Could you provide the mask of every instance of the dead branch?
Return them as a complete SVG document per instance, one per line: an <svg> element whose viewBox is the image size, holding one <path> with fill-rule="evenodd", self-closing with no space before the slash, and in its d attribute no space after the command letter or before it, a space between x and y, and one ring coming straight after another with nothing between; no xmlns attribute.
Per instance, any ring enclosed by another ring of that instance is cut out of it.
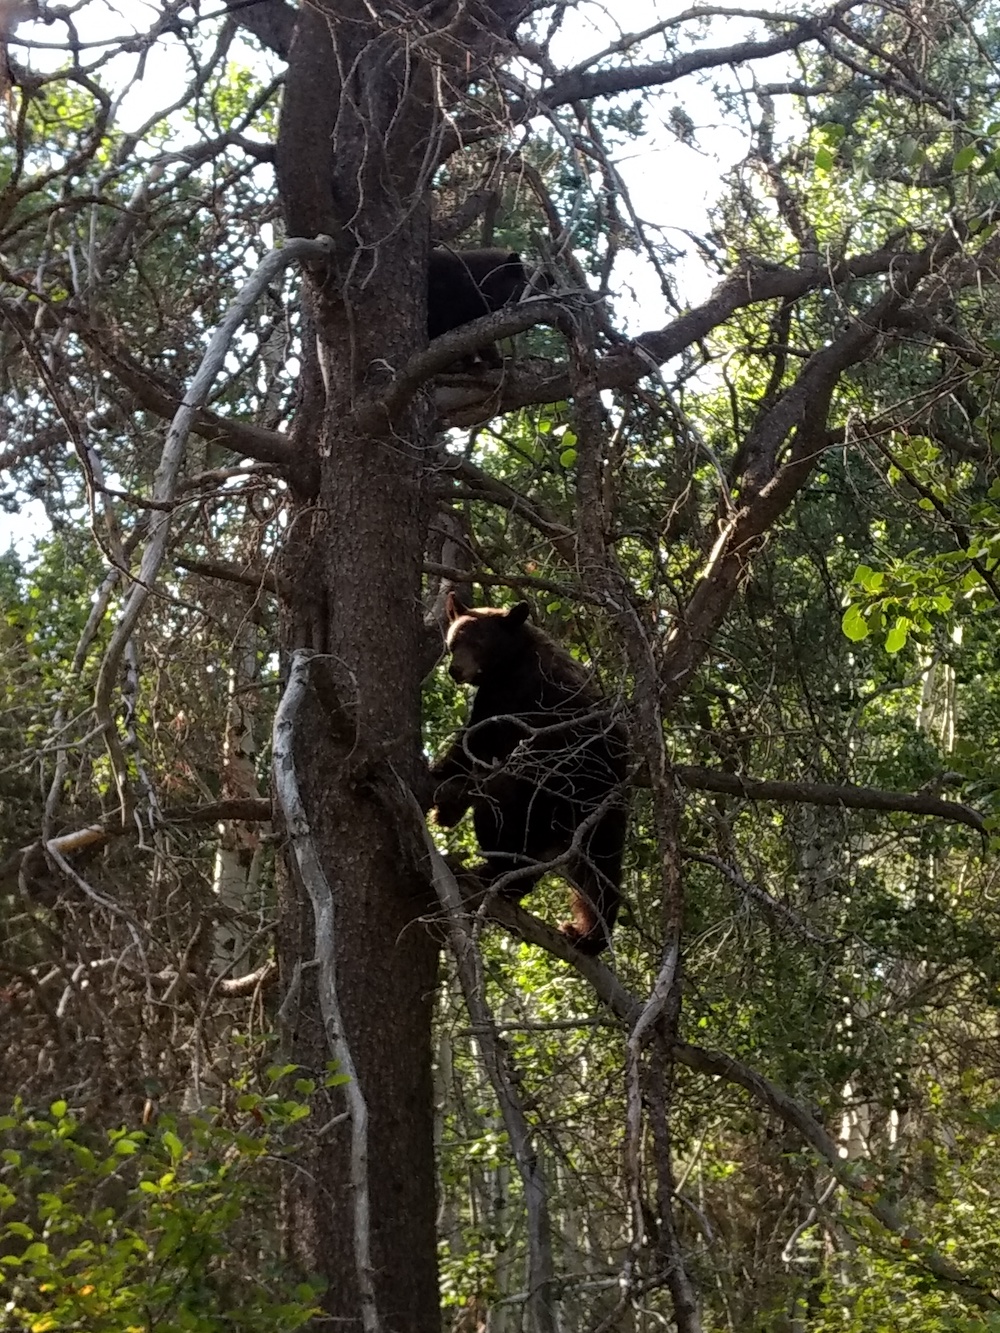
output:
<svg viewBox="0 0 1000 1333"><path fill-rule="evenodd" d="M318 854L299 787L294 748L295 721L308 685L310 655L302 649L294 651L289 666L288 683L275 715L273 731L273 779L277 806L281 810L295 865L313 908L317 991L324 1028L331 1054L349 1081L344 1086L351 1124L351 1179L353 1188L354 1254L364 1333L380 1333L381 1325L376 1305L371 1240L370 1194L368 1159L368 1111L341 1015L337 989L335 939L336 925L333 893Z"/></svg>
<svg viewBox="0 0 1000 1333"><path fill-rule="evenodd" d="M202 561L176 556L174 561L177 566L190 572L214 579L238 584L249 587L256 591L265 591L277 595L283 589L278 575L273 570L246 569L231 563Z"/></svg>
<svg viewBox="0 0 1000 1333"><path fill-rule="evenodd" d="M280 250L271 250L239 292L216 330L167 433L153 487L153 501L172 501L193 420L199 408L205 403L215 379L223 365L231 343L253 305L278 273L291 264L304 259L322 260L330 255L332 243L326 236L315 239L292 238ZM104 734L114 773L124 824L131 808L126 765L111 708L111 699L126 647L155 582L166 551L170 522L170 513L159 509L150 511L147 543L138 573L102 661L95 690L95 714Z"/></svg>

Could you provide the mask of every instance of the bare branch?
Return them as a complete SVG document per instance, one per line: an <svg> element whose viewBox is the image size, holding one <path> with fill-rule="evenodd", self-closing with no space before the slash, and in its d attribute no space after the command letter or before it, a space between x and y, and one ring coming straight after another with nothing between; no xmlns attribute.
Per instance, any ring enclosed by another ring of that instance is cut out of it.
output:
<svg viewBox="0 0 1000 1333"><path fill-rule="evenodd" d="M964 824L986 837L988 833L983 816L969 806L927 794L912 794L858 786L760 779L693 766L678 766L673 771L678 781L690 788L721 793L752 800L813 804L822 806L918 814Z"/></svg>
<svg viewBox="0 0 1000 1333"><path fill-rule="evenodd" d="M218 562L192 560L182 556L176 556L175 563L181 568L196 574L249 587L256 591L264 591L277 595L280 590L280 581L278 575L272 570L243 569L233 564Z"/></svg>
<svg viewBox="0 0 1000 1333"><path fill-rule="evenodd" d="M888 1231L900 1238L911 1258L917 1259L938 1282L959 1292L979 1308L994 1310L1000 1308L1000 1301L992 1292L957 1268L905 1222L898 1209L879 1192L877 1182L841 1157L839 1148L812 1110L801 1104L768 1080L731 1056L682 1042L674 1042L671 1052L675 1060L693 1070L741 1086L761 1105L792 1127L834 1174L840 1185ZM485 909L490 916L571 965L589 980L599 998L632 1027L645 1008L639 998L627 990L604 963L594 958L583 958L551 928L510 902L494 898Z"/></svg>
<svg viewBox="0 0 1000 1333"><path fill-rule="evenodd" d="M223 364L231 342L253 305L275 276L290 264L303 259L322 259L329 256L332 243L325 237L312 240L301 238L290 240L283 249L270 252L243 286L215 332L166 437L153 486L153 501L162 502L173 499L187 440L196 412L206 401L212 385ZM151 592L166 551L169 528L169 513L154 509L150 513L148 539L138 574L102 661L95 690L95 711L109 750L124 821L131 806L124 760L111 711L111 698L125 648Z"/></svg>
<svg viewBox="0 0 1000 1333"><path fill-rule="evenodd" d="M364 1333L380 1333L381 1325L376 1305L372 1261L368 1145L368 1108L348 1042L338 1000L335 941L336 922L333 893L320 860L298 784L294 742L296 718L307 688L310 654L298 649L290 661L287 687L275 715L273 733L273 774L276 802L281 812L297 870L313 908L318 998L329 1048L341 1071L349 1077L344 1089L350 1113L355 1264Z"/></svg>

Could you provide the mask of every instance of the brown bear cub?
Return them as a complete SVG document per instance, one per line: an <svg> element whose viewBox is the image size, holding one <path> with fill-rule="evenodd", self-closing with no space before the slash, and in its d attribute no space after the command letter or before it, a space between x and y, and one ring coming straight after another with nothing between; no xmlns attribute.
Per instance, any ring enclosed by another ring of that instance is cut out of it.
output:
<svg viewBox="0 0 1000 1333"><path fill-rule="evenodd" d="M428 279L428 334L429 340L498 310L520 298L528 284L528 275L518 253L501 249L475 249L457 250L437 248L430 252ZM490 367L501 367L502 359L495 345L487 344L471 354L457 359L462 366L474 368L477 362Z"/></svg>
<svg viewBox="0 0 1000 1333"><path fill-rule="evenodd" d="M607 948L618 911L627 815L623 790L627 765L627 736L583 668L562 648L528 622L529 608L523 601L508 610L468 608L452 593L447 598L449 672L457 682L477 687L469 722L434 766L436 820L442 827L453 827L472 805L475 833L486 862L473 870L487 886L515 870L523 872L500 891L517 900L530 891L545 872L539 864L568 853L568 860L557 869L572 886L572 918L559 929L584 953L596 954Z"/></svg>

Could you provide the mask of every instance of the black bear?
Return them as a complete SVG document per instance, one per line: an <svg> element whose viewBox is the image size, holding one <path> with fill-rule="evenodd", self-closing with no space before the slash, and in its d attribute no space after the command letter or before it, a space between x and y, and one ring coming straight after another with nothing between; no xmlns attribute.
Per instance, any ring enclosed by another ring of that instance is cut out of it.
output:
<svg viewBox="0 0 1000 1333"><path fill-rule="evenodd" d="M528 621L529 607L523 602L505 610L465 607L453 593L447 597L449 672L457 682L477 687L468 723L431 770L437 823L453 827L472 805L476 836L486 862L474 871L486 885L513 871L529 867L503 891L516 900L531 890L545 871L538 864L568 853L567 861L559 869L572 886L572 918L559 928L583 953L597 954L607 947L618 910L627 815L623 791L627 765L627 736L584 670L568 653Z"/></svg>
<svg viewBox="0 0 1000 1333"><path fill-rule="evenodd" d="M519 299L528 283L528 275L518 253L501 249L476 249L456 250L436 248L430 252L428 278L428 337L432 339L450 330L468 323ZM485 365L499 367L503 362L495 345L486 345L470 356L461 358L463 364L474 365L477 359Z"/></svg>

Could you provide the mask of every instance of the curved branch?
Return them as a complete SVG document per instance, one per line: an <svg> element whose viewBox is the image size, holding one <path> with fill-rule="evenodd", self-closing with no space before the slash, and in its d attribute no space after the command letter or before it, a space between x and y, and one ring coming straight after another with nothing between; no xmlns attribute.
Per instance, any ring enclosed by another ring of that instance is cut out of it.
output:
<svg viewBox="0 0 1000 1333"><path fill-rule="evenodd" d="M194 417L207 400L212 384L222 367L230 345L253 305L278 273L292 263L305 259L321 260L329 257L333 244L327 236L315 239L295 238L287 242L283 249L270 251L239 292L217 328L168 431L154 480L152 499L159 504L173 499ZM149 537L135 582L113 633L99 671L95 692L95 715L104 732L124 820L130 808L126 769L111 710L111 698L125 649L150 594L165 555L171 518L167 510L150 510Z"/></svg>
<svg viewBox="0 0 1000 1333"><path fill-rule="evenodd" d="M737 311L757 303L777 299L790 301L815 291L832 289L849 282L890 272L903 278L919 261L921 253L888 247L820 267L812 265L796 268L748 261L718 284L705 301L660 329L647 331L620 345L599 360L596 367L596 385L599 390L630 388L662 364L699 342ZM548 375L520 372L516 365L505 370L499 386L492 384L486 392L477 388L437 392L438 406L451 426L475 424L491 416L523 406L568 400L572 393L572 379L568 368L557 364Z"/></svg>
<svg viewBox="0 0 1000 1333"><path fill-rule="evenodd" d="M566 301L547 297L531 297L518 304L484 316L441 335L428 347L414 354L381 397L362 406L356 414L358 429L367 433L384 430L400 417L427 379L451 366L457 358L485 345L523 332L541 323L554 323L565 315ZM490 391L495 397L497 390L492 385Z"/></svg>
<svg viewBox="0 0 1000 1333"><path fill-rule="evenodd" d="M371 1239L368 1137L368 1108L347 1038L337 993L334 896L318 853L299 786L294 751L295 720L307 687L310 656L302 649L293 652L285 693L276 711L273 730L273 775L276 800L282 812L294 862L313 909L315 957L318 969L317 990L324 1030L333 1057L348 1079L344 1089L350 1116L351 1138L350 1161L354 1219L354 1257L363 1333L380 1333L381 1326L376 1304Z"/></svg>
<svg viewBox="0 0 1000 1333"><path fill-rule="evenodd" d="M842 334L811 357L794 383L753 426L743 446L747 462L739 509L725 524L688 601L673 627L663 656L661 705L667 707L676 700L704 656L739 587L753 552L766 532L785 513L822 458L828 442L827 417L842 372L863 359L880 338L891 337L896 313L913 295L921 281L957 252L962 241L957 227L946 231L894 268L882 295L856 316Z"/></svg>
<svg viewBox="0 0 1000 1333"><path fill-rule="evenodd" d="M762 41L747 40L722 47L693 50L673 60L635 66L622 64L592 73L572 69L542 91L537 100L550 109L577 101L610 96L672 83L690 74L707 69L743 64L789 51L809 41L818 39L844 13L859 5L863 0L841 0L826 12L815 15L793 15L755 11L755 16L776 23L789 24L792 30ZM701 9L690 9L675 19L699 17ZM736 10L737 15L748 12Z"/></svg>

